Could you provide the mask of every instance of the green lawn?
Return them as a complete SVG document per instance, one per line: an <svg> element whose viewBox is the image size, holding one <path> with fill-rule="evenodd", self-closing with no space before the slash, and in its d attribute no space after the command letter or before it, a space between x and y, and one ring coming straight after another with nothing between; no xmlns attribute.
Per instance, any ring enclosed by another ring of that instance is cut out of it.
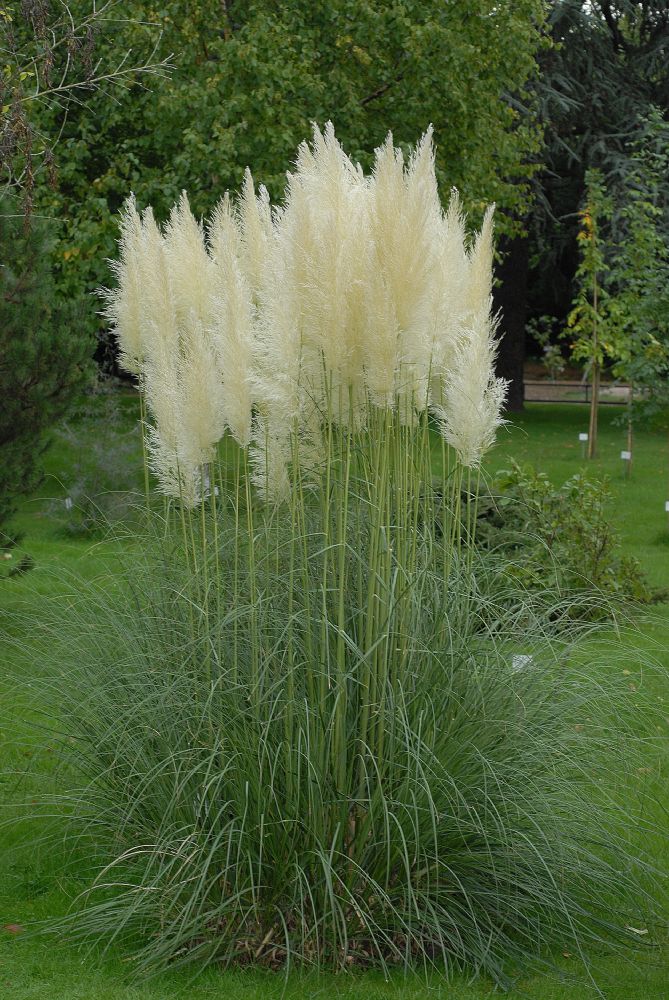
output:
<svg viewBox="0 0 669 1000"><path fill-rule="evenodd" d="M195 1000L218 997L228 1000L254 1000L262 998L369 998L481 1000L493 991L490 983L404 981L402 976L387 983L378 975L360 973L334 977L281 976L258 972L220 972L209 970L195 982L186 974L172 974L138 985L131 984L131 966L116 955L84 954L66 941L14 933L11 925L27 926L31 921L63 913L78 886L60 877L59 859L28 849L11 856L13 865L0 869L0 996L29 1000L159 1000L182 995ZM669 494L669 440L665 432L646 431L636 437L632 478L624 479L620 450L626 447L625 430L614 425L619 409L602 408L600 458L590 463L583 462L577 433L587 429L587 409L579 405L532 404L500 434L500 442L487 463L490 469L504 467L510 457L531 462L559 482L585 466L610 478L614 494L611 511L626 551L639 557L653 586L669 588L669 521L663 505ZM66 496L71 455L60 445L47 455L50 475L39 496L23 505L18 522L24 534L23 545L36 561L36 568L24 576L0 584L2 620L8 630L21 629L17 615L26 603L37 609L40 602L64 591L64 570L93 578L105 572L114 559L114 543L67 536L60 517L45 513L45 498ZM630 961L604 955L597 959L593 974L609 1000L665 1000L669 995L669 967L665 952L654 951ZM669 605L657 605L640 627L640 635L630 642L630 671L634 673L634 644L650 651L669 668ZM510 997L532 996L540 1000L572 1000L593 995L587 985L552 977L522 982ZM131 396L123 401L128 421L132 420L136 402ZM564 957L564 975L578 972L575 960ZM656 696L667 699L667 729L669 734L669 685ZM4 674L5 704L11 703ZM7 642L2 649L9 656L13 655Z"/></svg>

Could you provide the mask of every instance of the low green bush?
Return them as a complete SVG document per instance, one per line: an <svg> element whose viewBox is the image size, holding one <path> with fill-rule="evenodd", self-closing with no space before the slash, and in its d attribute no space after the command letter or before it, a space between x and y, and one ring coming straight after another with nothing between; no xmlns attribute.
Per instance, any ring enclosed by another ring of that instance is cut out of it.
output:
<svg viewBox="0 0 669 1000"><path fill-rule="evenodd" d="M506 558L508 571L530 591L555 590L566 599L573 598L572 616L600 617L612 614L613 607L607 597L624 602L649 602L662 595L652 593L638 559L621 553L619 538L607 515L606 507L611 495L607 483L593 479L583 473L577 473L559 486L555 486L547 475L512 461L510 469L500 471L472 502L476 507L476 541L479 546Z"/></svg>

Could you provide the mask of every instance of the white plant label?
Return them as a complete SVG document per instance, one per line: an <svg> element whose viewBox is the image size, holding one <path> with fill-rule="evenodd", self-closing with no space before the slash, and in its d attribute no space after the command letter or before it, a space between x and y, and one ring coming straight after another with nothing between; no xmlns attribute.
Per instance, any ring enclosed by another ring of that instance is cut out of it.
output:
<svg viewBox="0 0 669 1000"><path fill-rule="evenodd" d="M669 500L665 501L665 512L668 512L669 514Z"/></svg>
<svg viewBox="0 0 669 1000"><path fill-rule="evenodd" d="M520 671L531 665L533 660L533 656L526 654L515 654L512 658L512 670L516 672Z"/></svg>
<svg viewBox="0 0 669 1000"><path fill-rule="evenodd" d="M622 450L620 454L621 459L625 461L631 461L632 455L631 451L626 450Z"/></svg>
<svg viewBox="0 0 669 1000"><path fill-rule="evenodd" d="M71 510L73 506L73 502L71 496L70 498L69 496L65 498L64 503L65 509L69 511Z"/></svg>
<svg viewBox="0 0 669 1000"><path fill-rule="evenodd" d="M582 432L580 433L579 434L579 441L582 442L587 442L589 437L588 433Z"/></svg>

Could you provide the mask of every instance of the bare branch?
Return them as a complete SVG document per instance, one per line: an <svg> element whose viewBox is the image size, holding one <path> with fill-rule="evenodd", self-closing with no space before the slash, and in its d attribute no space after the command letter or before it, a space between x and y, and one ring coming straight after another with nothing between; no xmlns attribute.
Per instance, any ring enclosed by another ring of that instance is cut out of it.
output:
<svg viewBox="0 0 669 1000"><path fill-rule="evenodd" d="M123 8L120 0L93 0L86 14L79 18L69 0L58 0L50 6L47 16L34 20L28 15L18 26L0 15L0 56L8 67L0 84L5 105L0 117L0 187L23 190L26 214L30 211L36 174L47 169L50 184L55 182L53 150L62 137L70 108L84 106L89 95L96 91L115 101L114 88L127 89L134 84L142 87L145 77L165 78L173 68L172 55L158 59L161 34L138 56L132 46L113 53L113 40L119 29L127 25L151 29L160 27L151 21L138 21L122 16ZM51 137L44 136L36 125L40 117L30 110L41 106L52 107L57 113L56 134ZM107 39L103 48L93 53L93 32ZM58 75L52 82L51 71Z"/></svg>

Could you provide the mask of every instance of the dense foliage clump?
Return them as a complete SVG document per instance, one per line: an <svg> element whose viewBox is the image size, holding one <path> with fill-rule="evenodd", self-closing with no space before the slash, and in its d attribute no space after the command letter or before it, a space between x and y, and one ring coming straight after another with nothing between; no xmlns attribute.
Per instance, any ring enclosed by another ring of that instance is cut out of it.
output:
<svg viewBox="0 0 669 1000"><path fill-rule="evenodd" d="M573 600L571 615L578 617L604 617L612 613L611 597L628 602L649 602L653 596L639 563L634 557L621 554L619 538L608 517L606 509L610 494L607 484L578 472L556 487L545 474L513 462L510 469L499 471L478 499L477 537L479 545L508 558L506 570L531 591L554 590Z"/></svg>
<svg viewBox="0 0 669 1000"><path fill-rule="evenodd" d="M84 306L77 301L61 303L56 295L51 262L52 239L47 227L35 219L27 231L13 202L5 201L0 206L0 392L0 445L2 449L0 468L0 545L11 543L11 532L6 525L16 508L17 499L35 489L40 479L40 455L48 441L48 433L56 420L63 416L91 377L91 361L94 343L86 327Z"/></svg>

